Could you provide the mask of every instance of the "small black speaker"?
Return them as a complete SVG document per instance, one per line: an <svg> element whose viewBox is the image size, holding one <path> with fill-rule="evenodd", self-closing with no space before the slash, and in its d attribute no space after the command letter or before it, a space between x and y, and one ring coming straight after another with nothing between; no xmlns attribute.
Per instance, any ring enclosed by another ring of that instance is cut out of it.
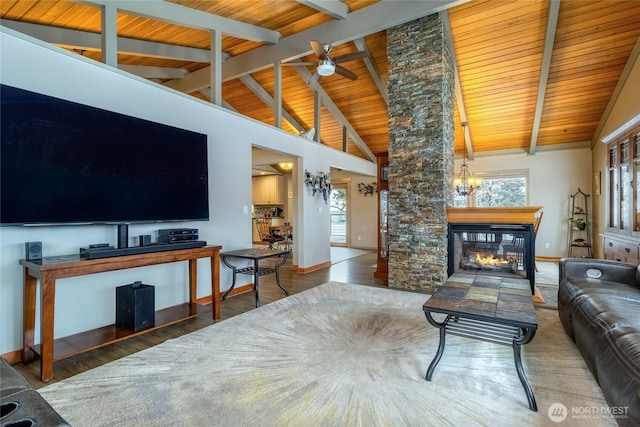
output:
<svg viewBox="0 0 640 427"><path fill-rule="evenodd" d="M42 259L42 242L25 242L25 260L37 260Z"/></svg>
<svg viewBox="0 0 640 427"><path fill-rule="evenodd" d="M150 246L151 244L151 235L139 235L139 246Z"/></svg>
<svg viewBox="0 0 640 427"><path fill-rule="evenodd" d="M154 286L142 284L139 281L132 284L116 287L116 326L133 331L138 331L155 325L155 295Z"/></svg>

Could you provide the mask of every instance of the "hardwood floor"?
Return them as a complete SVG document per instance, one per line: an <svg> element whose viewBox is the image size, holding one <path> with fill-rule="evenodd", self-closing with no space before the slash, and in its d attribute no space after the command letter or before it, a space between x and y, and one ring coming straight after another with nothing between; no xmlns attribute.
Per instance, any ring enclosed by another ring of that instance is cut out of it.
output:
<svg viewBox="0 0 640 427"><path fill-rule="evenodd" d="M54 364L54 378L46 383L40 381L39 360L27 365L20 363L12 365L22 373L33 388L37 389L128 355L213 324L210 312L194 318L121 342L59 361ZM292 271L290 259L280 270L281 282L292 295L330 281L337 281L372 286L386 287L386 282L373 278L377 253L373 251L366 254L335 263L329 267L304 274ZM255 299L253 292L246 292L229 298L221 303L221 321L245 312L254 309ZM284 298L284 294L276 284L274 274L260 277L260 300L262 305ZM185 354L185 362L188 363L189 354Z"/></svg>

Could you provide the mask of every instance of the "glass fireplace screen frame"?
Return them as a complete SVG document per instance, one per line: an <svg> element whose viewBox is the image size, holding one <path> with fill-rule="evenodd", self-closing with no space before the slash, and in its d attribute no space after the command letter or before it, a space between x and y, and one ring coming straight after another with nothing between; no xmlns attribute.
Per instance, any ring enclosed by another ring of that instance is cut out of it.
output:
<svg viewBox="0 0 640 427"><path fill-rule="evenodd" d="M447 274L450 276L457 271L455 267L456 259L455 252L457 249L455 243L455 238L456 234L468 233L487 234L495 233L496 234L518 236L522 238L522 262L523 270L526 274L526 278L530 283L532 296L535 292L535 237L533 224L506 224L484 223L448 223L448 265ZM509 242L500 242L497 244L503 244ZM488 274L488 272L484 272L483 274ZM470 271L471 275L474 272Z"/></svg>

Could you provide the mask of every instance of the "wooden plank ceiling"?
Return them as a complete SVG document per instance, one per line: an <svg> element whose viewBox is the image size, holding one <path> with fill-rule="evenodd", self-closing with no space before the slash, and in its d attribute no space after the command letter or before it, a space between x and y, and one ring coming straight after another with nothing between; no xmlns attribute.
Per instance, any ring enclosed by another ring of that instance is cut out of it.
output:
<svg viewBox="0 0 640 427"><path fill-rule="evenodd" d="M316 66L281 66L282 129L295 134L315 127L314 89L321 98L319 141L337 149L347 149L350 153L367 159L387 150L386 49L386 28L440 11L445 22L445 34L455 55L459 88L456 99L456 123L468 122L466 138L462 126L456 127L455 153L462 154L466 143L467 155L528 151L592 145L607 115L609 102L616 97L618 82L624 80L640 49L640 1L454 0L429 1L353 0L248 0L90 1L62 1L1 0L0 11L3 26L31 35L100 62L101 58L102 6L116 7L117 55L118 67L203 99L209 99L211 28L222 32L221 52L224 57L221 82L223 106L270 125L275 125L274 98L277 86L274 77L274 61L318 62L308 42L312 40L333 44L331 58L365 49L369 56L342 64L359 77L354 81L337 74L322 77L312 86L307 83Z"/></svg>

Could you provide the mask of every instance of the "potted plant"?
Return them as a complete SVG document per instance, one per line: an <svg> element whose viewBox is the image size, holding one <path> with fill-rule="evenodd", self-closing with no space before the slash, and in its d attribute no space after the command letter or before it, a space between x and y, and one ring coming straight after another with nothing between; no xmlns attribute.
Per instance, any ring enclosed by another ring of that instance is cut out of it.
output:
<svg viewBox="0 0 640 427"><path fill-rule="evenodd" d="M574 227L581 231L586 229L586 226L590 224L589 222L582 218L578 218L570 217L569 220L573 227Z"/></svg>

